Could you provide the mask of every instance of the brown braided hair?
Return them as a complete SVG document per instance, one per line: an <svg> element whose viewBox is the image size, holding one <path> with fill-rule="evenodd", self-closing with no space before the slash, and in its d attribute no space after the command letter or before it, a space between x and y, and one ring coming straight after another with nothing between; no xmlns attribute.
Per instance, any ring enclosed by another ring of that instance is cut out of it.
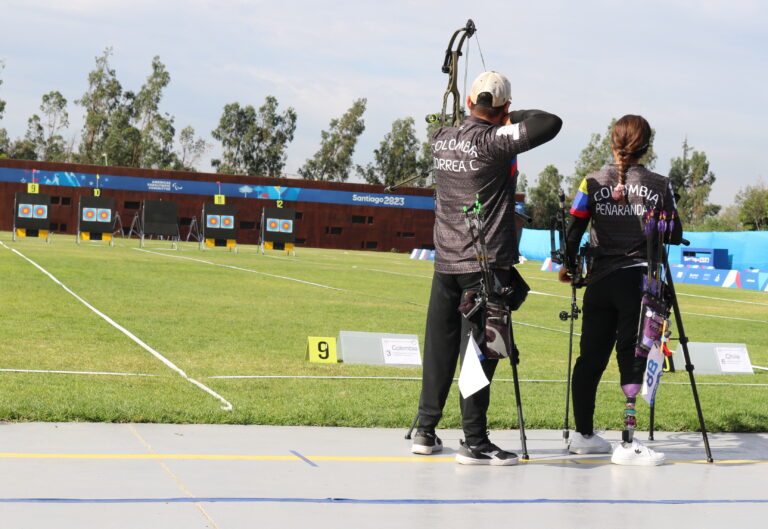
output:
<svg viewBox="0 0 768 529"><path fill-rule="evenodd" d="M614 197L620 204L625 204L624 187L628 167L631 163L635 163L646 154L649 148L652 131L648 122L640 115L625 115L616 122L611 134L612 146L617 151L618 183L617 188L614 192Z"/></svg>

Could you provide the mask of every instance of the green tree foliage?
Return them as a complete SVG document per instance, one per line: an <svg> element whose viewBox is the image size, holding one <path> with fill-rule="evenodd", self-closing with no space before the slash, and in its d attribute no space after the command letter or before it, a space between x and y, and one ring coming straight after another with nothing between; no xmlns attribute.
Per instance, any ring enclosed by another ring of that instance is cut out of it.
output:
<svg viewBox="0 0 768 529"><path fill-rule="evenodd" d="M4 112L6 104L5 100L0 99L0 119L2 119ZM4 69L5 65L4 61L0 58L0 72L1 74ZM3 83L3 81L1 77L0 80L0 87Z"/></svg>
<svg viewBox="0 0 768 529"><path fill-rule="evenodd" d="M761 181L753 186L749 186L739 191L735 198L737 204L740 204L739 218L746 226L752 230L764 230L768 228L768 189Z"/></svg>
<svg viewBox="0 0 768 529"><path fill-rule="evenodd" d="M683 151L682 156L672 159L669 174L672 187L680 196L678 203L678 211L686 229L697 229L709 217L716 216L720 209L719 205L710 204L708 201L712 186L715 181L715 174L709 170L709 163L705 153L697 151L689 146L686 139L682 144Z"/></svg>
<svg viewBox="0 0 768 529"><path fill-rule="evenodd" d="M421 146L416 137L413 117L393 121L391 131L385 135L378 149L374 150L375 165L370 163L365 167L357 166L358 174L364 178L367 183L389 186L424 173L421 152ZM423 177L413 181L410 185L422 184L427 178Z"/></svg>
<svg viewBox="0 0 768 529"><path fill-rule="evenodd" d="M175 131L173 124L174 119L166 113L161 114L159 107L163 92L170 82L170 75L157 55L152 61L150 74L133 100L133 125L139 132L139 138L133 145L132 166L147 168L164 169L173 167L175 163L175 153L173 149L173 142Z"/></svg>
<svg viewBox="0 0 768 529"><path fill-rule="evenodd" d="M589 174L597 171L608 164L614 163L612 148L611 135L617 120L616 118L612 118L603 136L598 133L592 134L589 143L581 152L575 166L575 174L568 178L566 193L570 198L574 196L583 178ZM657 156L653 149L653 140L655 136L655 130L652 129L651 140L651 144L646 155L639 161L649 169L653 169Z"/></svg>
<svg viewBox="0 0 768 529"><path fill-rule="evenodd" d="M723 232L744 231L744 225L740 219L741 215L741 206L734 204L721 210L717 216L708 217L696 228L701 231L719 231Z"/></svg>
<svg viewBox="0 0 768 529"><path fill-rule="evenodd" d="M211 163L218 171L227 174L241 174L264 175L281 178L286 159L285 149L293 139L296 126L297 115L293 108L288 108L284 113L278 113L278 100L272 96L267 96L263 105L257 111L250 105L241 108L238 102L225 105L218 127L212 131L212 136L222 144L223 152L222 160L214 159Z"/></svg>
<svg viewBox="0 0 768 529"><path fill-rule="evenodd" d="M559 190L563 181L563 177L554 165L549 165L539 174L536 186L530 187L526 201L526 214L532 217L532 222L530 227L536 229L549 229L551 225L551 219L557 212L560 207L558 195Z"/></svg>
<svg viewBox="0 0 768 529"><path fill-rule="evenodd" d="M10 147L10 143L7 132L4 128L0 128L0 158L8 157L8 152ZM0 99L0 119L2 119L4 112L6 104L4 100ZM0 75L5 67L4 61L0 59ZM2 85L3 81L0 76L0 86Z"/></svg>
<svg viewBox="0 0 768 529"><path fill-rule="evenodd" d="M102 155L106 152L107 137L110 129L115 133L112 119L114 114L130 112L125 106L126 102L122 92L122 87L116 77L115 70L110 67L109 59L112 54L112 48L106 48L100 57L96 57L96 67L88 74L88 88L81 98L75 102L84 108L85 116L79 151L80 161L87 163L99 163L103 161ZM113 164L127 165L122 161L125 157L113 152L108 154L110 160ZM129 96L129 102L134 98ZM110 143L115 143L114 137Z"/></svg>
<svg viewBox="0 0 768 529"><path fill-rule="evenodd" d="M85 119L79 151L80 162L98 164L106 162L113 165L160 169L170 169L178 164L173 147L175 133L172 116L160 112L159 105L165 88L170 82L170 76L159 57L155 56L152 61L150 74L138 92L124 91L109 63L112 50L108 47L96 60L96 67L88 75L88 87L85 93L76 103L84 107Z"/></svg>
<svg viewBox="0 0 768 529"><path fill-rule="evenodd" d="M69 116L66 109L67 105L67 101L59 91L52 91L42 96L42 101L40 108L43 118L43 141L38 150L41 159L47 161L66 161L69 155L66 144L61 132L69 126Z"/></svg>
<svg viewBox="0 0 768 529"><path fill-rule="evenodd" d="M202 138L195 138L195 129L191 126L187 126L180 131L179 138L180 152L177 153L178 162L177 169L187 171L196 171L195 165L203 155L210 147L208 143Z"/></svg>
<svg viewBox="0 0 768 529"><path fill-rule="evenodd" d="M362 98L354 101L352 105L341 118L331 120L328 131L321 131L321 146L312 159L308 159L298 172L304 178L310 180L347 181L352 165L352 156L359 136L365 129L364 121L362 117L366 108L367 99Z"/></svg>

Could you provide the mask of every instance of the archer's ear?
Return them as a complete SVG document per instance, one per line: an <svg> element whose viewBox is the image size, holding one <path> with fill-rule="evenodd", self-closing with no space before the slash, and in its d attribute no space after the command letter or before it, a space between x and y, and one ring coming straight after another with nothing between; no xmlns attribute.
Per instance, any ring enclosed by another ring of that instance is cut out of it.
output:
<svg viewBox="0 0 768 529"><path fill-rule="evenodd" d="M466 98L466 102L467 108L471 111L474 105L473 105L471 100L471 96L467 96Z"/></svg>

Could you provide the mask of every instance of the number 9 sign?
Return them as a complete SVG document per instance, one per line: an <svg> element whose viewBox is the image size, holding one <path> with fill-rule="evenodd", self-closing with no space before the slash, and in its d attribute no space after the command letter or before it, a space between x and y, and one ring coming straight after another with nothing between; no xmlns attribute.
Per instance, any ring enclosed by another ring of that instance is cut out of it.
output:
<svg viewBox="0 0 768 529"><path fill-rule="evenodd" d="M338 362L336 348L336 339L333 337L308 337L306 354L305 358L314 363L332 363L334 364Z"/></svg>

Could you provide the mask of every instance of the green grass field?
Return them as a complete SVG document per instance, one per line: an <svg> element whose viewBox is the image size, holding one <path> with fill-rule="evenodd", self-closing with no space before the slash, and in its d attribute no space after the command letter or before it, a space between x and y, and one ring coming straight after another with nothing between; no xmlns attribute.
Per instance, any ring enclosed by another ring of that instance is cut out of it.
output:
<svg viewBox="0 0 768 529"><path fill-rule="evenodd" d="M173 252L168 242L148 241L144 252L138 249L138 240L117 239L114 249L98 242L77 246L71 236L56 235L51 246L33 238L12 242L9 232L1 232L0 257L0 421L92 421L408 427L416 409L420 387L420 368L308 363L305 358L308 336L337 336L340 330L416 334L422 339L433 263L413 260L402 254L298 248L294 258L275 251L263 257L255 247L241 246L237 255L220 248L200 252L192 242ZM568 337L568 324L557 319L559 311L568 309L570 288L555 281L555 274L539 271L541 262L528 262L519 267L534 292L516 315L515 335L522 354L520 374L526 428L561 428L563 424ZM768 293L688 285L677 285L686 332L693 342L746 342L753 364L768 367ZM756 371L755 375L696 376L709 431L768 431L768 371ZM657 399L657 429L691 431L699 428L687 372L665 374ZM518 426L511 371L504 363L498 367L489 417L493 430ZM605 373L598 395L596 427L621 429L623 401L614 360ZM234 409L224 412L221 401L193 384L93 312L35 266L7 248L15 249L41 266L78 295L186 373L230 402ZM441 426L459 427L458 388L454 385ZM647 429L648 406L639 403L639 428ZM121 376L93 373L126 373L152 376ZM83 374L63 374L50 371L87 372ZM247 375L255 378L215 378Z"/></svg>

